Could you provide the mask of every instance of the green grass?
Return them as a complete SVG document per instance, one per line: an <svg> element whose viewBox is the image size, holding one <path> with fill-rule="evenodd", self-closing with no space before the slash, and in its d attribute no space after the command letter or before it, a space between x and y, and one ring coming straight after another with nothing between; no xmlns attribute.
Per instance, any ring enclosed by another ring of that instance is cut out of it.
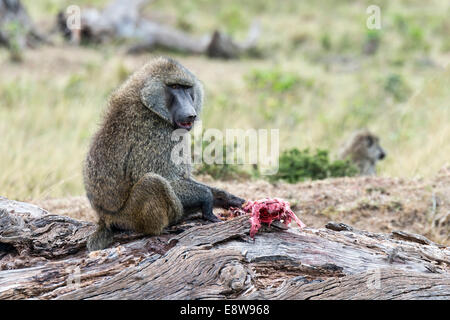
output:
<svg viewBox="0 0 450 320"><path fill-rule="evenodd" d="M449 31L450 2L446 1L380 1L383 29L370 33L365 26L366 16L365 9L373 2L329 1L268 1L156 0L145 7L144 14L161 22L179 26L188 26L190 32L199 36L217 29L227 31L239 40L244 39L248 28L255 18L260 22L262 29L260 43L263 59L246 57L235 61L211 60L205 57L158 52L139 56L123 55L123 44L84 48L57 45L24 52L22 64L11 63L8 51L0 51L0 182L0 195L18 199L53 197L83 194L81 167L90 137L96 129L108 96L127 76L150 58L159 54L172 55L194 71L205 84L206 96L203 116L203 128L279 128L281 150L292 148L328 149L332 157L354 128L367 127L379 135L389 157L379 165L379 175L404 177L433 176L450 158L450 68ZM38 26L51 24L58 10L71 2L44 0L24 2ZM380 46L374 55L366 56L362 54L364 44L375 36ZM77 1L81 5L102 6L109 1ZM438 68L426 63L424 57L432 61Z"/></svg>

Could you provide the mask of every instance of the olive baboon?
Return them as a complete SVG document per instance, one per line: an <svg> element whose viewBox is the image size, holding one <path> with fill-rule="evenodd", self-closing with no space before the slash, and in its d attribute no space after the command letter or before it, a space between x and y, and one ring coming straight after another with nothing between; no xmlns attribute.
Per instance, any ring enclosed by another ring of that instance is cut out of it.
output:
<svg viewBox="0 0 450 320"><path fill-rule="evenodd" d="M340 152L339 157L341 159L348 159L357 166L360 175L376 175L376 162L383 159L386 157L386 153L380 146L378 137L364 128L353 133L351 137L343 147Z"/></svg>
<svg viewBox="0 0 450 320"><path fill-rule="evenodd" d="M213 205L227 208L231 206L240 207L245 201L229 193L197 182L191 178L191 165L187 163L177 164L171 160L171 151L178 142L171 139L173 131L180 128L190 130L201 110L203 95L202 86L195 76L179 63L169 58L159 58L152 61L136 72L118 89L112 94L100 129L94 136L84 166L83 174L87 197L100 218L97 231L89 237L87 246L89 250L103 249L112 243L113 228L130 230L152 235L159 235L163 228L178 221L184 213L201 210L203 218L214 222L220 221L213 213Z"/></svg>

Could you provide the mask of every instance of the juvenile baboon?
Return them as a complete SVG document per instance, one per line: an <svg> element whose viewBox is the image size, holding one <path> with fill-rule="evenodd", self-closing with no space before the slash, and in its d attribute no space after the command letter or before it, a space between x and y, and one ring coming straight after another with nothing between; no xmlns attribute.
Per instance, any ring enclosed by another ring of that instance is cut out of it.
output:
<svg viewBox="0 0 450 320"><path fill-rule="evenodd" d="M379 138L366 129L362 129L355 132L343 147L339 155L339 159L350 159L352 163L356 165L359 170L359 175L376 175L376 162L383 159L386 157L386 152L381 147L379 143Z"/></svg>
<svg viewBox="0 0 450 320"><path fill-rule="evenodd" d="M171 139L173 131L180 128L190 130L201 111L203 95L202 86L195 76L179 63L169 58L158 58L145 65L131 76L111 97L99 131L94 136L84 166L83 174L87 197L100 219L96 232L89 237L87 245L89 250L103 249L112 243L114 228L130 230L152 235L159 235L163 228L180 220L183 213L201 210L203 218L214 222L220 221L213 213L213 205L227 208L231 206L240 207L245 201L229 193L197 182L191 178L191 165L187 163L177 164L171 160L171 153L174 147L179 141Z"/></svg>

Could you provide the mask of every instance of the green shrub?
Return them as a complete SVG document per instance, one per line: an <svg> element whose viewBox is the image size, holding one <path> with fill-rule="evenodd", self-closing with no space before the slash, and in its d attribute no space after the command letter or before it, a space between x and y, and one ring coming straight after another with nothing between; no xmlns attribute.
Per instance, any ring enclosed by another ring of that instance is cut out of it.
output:
<svg viewBox="0 0 450 320"><path fill-rule="evenodd" d="M355 166L353 166L348 160L342 161L343 160L330 161L328 151L319 149L316 150L315 154L310 153L310 149L299 150L295 148L283 152L279 160L279 171L274 175L268 178L273 181L282 180L291 183L295 183L299 181L303 181L308 179L315 180L325 179L331 177L353 176L358 172Z"/></svg>
<svg viewBox="0 0 450 320"><path fill-rule="evenodd" d="M334 161L329 163L328 169L329 177L337 177L354 176L358 173L358 169L348 160L336 160Z"/></svg>
<svg viewBox="0 0 450 320"><path fill-rule="evenodd" d="M224 145L222 150L223 160L224 164L219 164L215 163L209 164L203 162L200 164L194 166L194 175L207 175L211 176L214 180L231 180L248 179L250 178L250 174L244 170L243 170L241 165L235 164L228 164L225 162L227 153L231 148ZM202 141L202 154L204 149L208 146L209 142L205 141ZM194 152L191 152L192 156L194 156ZM194 146L192 143L192 148ZM211 156L215 156L214 154Z"/></svg>

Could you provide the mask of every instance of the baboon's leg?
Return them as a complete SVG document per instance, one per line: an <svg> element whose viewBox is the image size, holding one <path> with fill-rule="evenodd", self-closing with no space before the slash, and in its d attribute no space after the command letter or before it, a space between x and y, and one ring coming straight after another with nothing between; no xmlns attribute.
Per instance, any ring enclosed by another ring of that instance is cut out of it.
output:
<svg viewBox="0 0 450 320"><path fill-rule="evenodd" d="M190 212L196 210L201 210L204 219L214 222L222 221L214 215L213 210L213 195L211 191L208 187L193 180L189 179L183 179L179 180L171 181L172 188L181 202L183 206L185 212Z"/></svg>
<svg viewBox="0 0 450 320"><path fill-rule="evenodd" d="M124 206L119 213L113 214L104 213L99 222L97 230L89 237L87 245L89 251L104 249L112 243L113 239L113 233L111 229L115 227L120 229L131 230L151 235L159 235L168 224L178 221L181 217L183 213L183 207L167 180L156 174L147 173L132 188L129 196Z"/></svg>
<svg viewBox="0 0 450 320"><path fill-rule="evenodd" d="M167 180L156 174L147 173L132 188L129 196L124 206L118 214L102 213L97 229L89 238L87 244L89 251L104 249L112 243L113 239L113 233L112 228L116 227L120 229L130 230L151 235L159 235L168 224L178 221L181 217L183 213L183 207Z"/></svg>
<svg viewBox="0 0 450 320"><path fill-rule="evenodd" d="M113 234L112 230L108 227L102 219L100 219L96 231L92 234L89 237L87 241L87 247L89 251L101 250L107 247L112 243L113 239Z"/></svg>
<svg viewBox="0 0 450 320"><path fill-rule="evenodd" d="M179 220L182 216L183 212L183 208L181 203L168 181L164 178L156 174L151 173L147 173L133 186L128 199L124 207L117 216L112 216L110 222L111 224L120 228L129 229L151 235L159 235L166 226Z"/></svg>

